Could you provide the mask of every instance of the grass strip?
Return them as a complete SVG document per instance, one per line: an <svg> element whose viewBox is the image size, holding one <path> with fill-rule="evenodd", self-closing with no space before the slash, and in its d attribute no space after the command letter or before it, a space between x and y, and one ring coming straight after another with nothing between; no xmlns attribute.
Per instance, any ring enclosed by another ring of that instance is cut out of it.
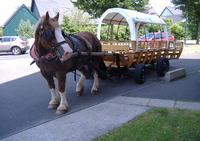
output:
<svg viewBox="0 0 200 141"><path fill-rule="evenodd" d="M200 111L195 111L178 109L172 108L174 109L158 108L153 108L147 112L123 125L115 130L111 131L104 135L93 140L96 141L200 141Z"/></svg>

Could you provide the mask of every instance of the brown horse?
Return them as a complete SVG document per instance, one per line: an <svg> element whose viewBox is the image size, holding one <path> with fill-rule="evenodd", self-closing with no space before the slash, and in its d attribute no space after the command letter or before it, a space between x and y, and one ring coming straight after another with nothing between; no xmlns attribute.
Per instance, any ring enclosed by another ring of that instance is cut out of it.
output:
<svg viewBox="0 0 200 141"><path fill-rule="evenodd" d="M97 37L92 34L88 32L81 32L71 36L68 35L64 37L58 23L59 13L53 18L49 17L48 11L46 15L41 18L38 23L35 32L35 42L31 49L30 54L34 59L37 65L40 69L41 73L48 83L51 95L51 100L50 100L48 108L57 108L56 114L62 114L68 111L69 108L66 96L65 95L65 89L66 73L76 70L79 70L81 73L81 77L76 86L76 92L79 97L83 93L84 85L84 81L90 73L93 74L94 82L91 91L92 95L97 92L99 87L99 80L98 78L101 74L99 70L106 67L101 56L84 56L80 55L73 57L69 56L74 52L101 52L101 44ZM58 81L58 90L56 89L54 81L54 76ZM60 101L58 100L60 95Z"/></svg>

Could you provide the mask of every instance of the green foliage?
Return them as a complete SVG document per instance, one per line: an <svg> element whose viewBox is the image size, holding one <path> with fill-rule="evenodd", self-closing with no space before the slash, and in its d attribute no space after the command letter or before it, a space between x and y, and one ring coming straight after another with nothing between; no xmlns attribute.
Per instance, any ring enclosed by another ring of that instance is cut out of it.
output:
<svg viewBox="0 0 200 141"><path fill-rule="evenodd" d="M19 26L17 30L16 30L18 35L21 36L28 38L33 38L34 36L34 25L32 25L28 19L27 21L21 20Z"/></svg>
<svg viewBox="0 0 200 141"><path fill-rule="evenodd" d="M200 5L200 0L172 0L173 3L178 6L183 10L184 17L186 18L188 22L194 26L195 24L196 28L195 26L196 29L195 34L192 33L192 36L196 35L197 43L199 43L200 33L200 7L199 9ZM194 31L189 31L192 32L193 32Z"/></svg>
<svg viewBox="0 0 200 141"><path fill-rule="evenodd" d="M197 27L195 23L189 23L187 24L188 30L190 32L186 32L189 34L186 36L190 38L188 39L196 39L197 35L197 31L198 31Z"/></svg>
<svg viewBox="0 0 200 141"><path fill-rule="evenodd" d="M0 36L3 36L3 28L0 28Z"/></svg>
<svg viewBox="0 0 200 141"><path fill-rule="evenodd" d="M171 18L166 18L162 20L166 21L165 22L168 28L173 25L173 22Z"/></svg>
<svg viewBox="0 0 200 141"><path fill-rule="evenodd" d="M176 109L154 108L133 120L112 131L111 131L104 135L94 140L95 141L199 141L200 137L200 112L198 111L183 110L177 109Z"/></svg>
<svg viewBox="0 0 200 141"><path fill-rule="evenodd" d="M119 26L119 29L118 26L114 25L111 26L107 25L102 25L101 30L101 40L119 40L121 41L130 40L130 31L128 26Z"/></svg>
<svg viewBox="0 0 200 141"><path fill-rule="evenodd" d="M149 32L159 32L157 31L161 30L161 26L156 24L151 24L153 25L150 25L147 27Z"/></svg>
<svg viewBox="0 0 200 141"><path fill-rule="evenodd" d="M184 31L183 24L181 23L176 23L171 26L169 28L170 33L172 33L173 34L175 39L177 40L184 39Z"/></svg>
<svg viewBox="0 0 200 141"><path fill-rule="evenodd" d="M96 34L97 27L95 26L97 25L91 24L90 25L91 19L92 18L88 15L84 15L83 11L77 9L73 9L73 14L72 12L71 16L67 16L65 15L63 20L63 24L61 26L64 31L65 32L71 34L72 34L85 31L90 32L94 34Z"/></svg>
<svg viewBox="0 0 200 141"><path fill-rule="evenodd" d="M74 2L73 2L78 8L87 12L94 17L100 17L103 13L104 12L109 8L118 7L130 9L134 9L138 11L142 11L146 10L146 7L145 7L148 3L149 0L110 0L112 1L106 0L78 0Z"/></svg>
<svg viewBox="0 0 200 141"><path fill-rule="evenodd" d="M180 22L178 23L173 23L172 20L173 19L168 18L164 19L164 20L167 25L169 32L173 35L174 35L175 40L180 40L184 39L185 29L184 30L185 26L185 23Z"/></svg>

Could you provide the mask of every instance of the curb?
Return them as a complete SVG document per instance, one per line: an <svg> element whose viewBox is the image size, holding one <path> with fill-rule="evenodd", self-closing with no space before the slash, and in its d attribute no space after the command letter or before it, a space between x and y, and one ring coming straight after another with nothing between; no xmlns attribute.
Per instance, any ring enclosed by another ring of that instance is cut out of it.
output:
<svg viewBox="0 0 200 141"><path fill-rule="evenodd" d="M168 71L165 75L164 80L168 82L182 78L186 76L186 70L183 68L178 68L180 69L171 70L173 71Z"/></svg>
<svg viewBox="0 0 200 141"><path fill-rule="evenodd" d="M95 138L104 134L113 129L118 127L142 114L153 107L175 108L195 110L200 110L200 102L186 102L173 100L169 100L145 98L133 97L119 96L99 104L80 111L60 118L40 125L3 139L0 141L19 141L24 140L33 141L37 140L38 141L42 141L46 140L51 141L63 140L78 141L82 140L86 141L90 141Z"/></svg>

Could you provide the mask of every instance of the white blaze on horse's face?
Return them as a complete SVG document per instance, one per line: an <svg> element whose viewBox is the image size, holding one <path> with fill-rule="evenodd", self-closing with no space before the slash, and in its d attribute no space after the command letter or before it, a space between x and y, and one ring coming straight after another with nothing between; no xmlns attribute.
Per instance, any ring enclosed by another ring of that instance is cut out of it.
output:
<svg viewBox="0 0 200 141"><path fill-rule="evenodd" d="M59 13L53 18L54 19L50 21L50 23L55 29L55 36L58 43L66 40L65 39L64 37L63 37L61 29L58 22L59 17ZM64 51L64 55L69 54L67 53L72 53L73 51L70 47L68 43L65 43L60 46L62 47Z"/></svg>
<svg viewBox="0 0 200 141"><path fill-rule="evenodd" d="M58 27L59 28L55 28L55 36L58 43L66 40L65 39L64 37L63 37L61 29ZM70 53L74 52L73 51L70 47L68 43L65 43L61 45L61 46L65 52L64 54Z"/></svg>

